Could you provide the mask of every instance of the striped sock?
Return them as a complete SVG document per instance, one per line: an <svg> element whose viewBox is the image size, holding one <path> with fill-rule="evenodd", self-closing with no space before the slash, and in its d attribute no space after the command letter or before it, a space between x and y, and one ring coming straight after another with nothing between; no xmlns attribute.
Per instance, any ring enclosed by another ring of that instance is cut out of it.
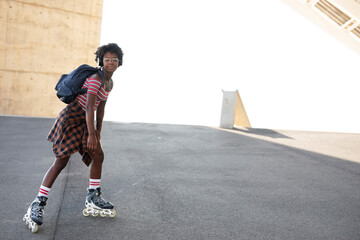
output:
<svg viewBox="0 0 360 240"><path fill-rule="evenodd" d="M43 196L48 197L48 195L50 192L51 188L48 188L42 185L41 184L38 195L39 197Z"/></svg>
<svg viewBox="0 0 360 240"><path fill-rule="evenodd" d="M90 179L89 184L89 189L95 189L99 187L100 187L100 180L102 179Z"/></svg>

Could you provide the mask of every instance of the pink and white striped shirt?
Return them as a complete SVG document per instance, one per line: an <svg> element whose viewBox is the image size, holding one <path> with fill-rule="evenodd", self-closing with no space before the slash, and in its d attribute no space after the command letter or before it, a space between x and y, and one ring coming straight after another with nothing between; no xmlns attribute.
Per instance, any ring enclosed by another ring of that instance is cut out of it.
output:
<svg viewBox="0 0 360 240"><path fill-rule="evenodd" d="M91 94L97 96L96 101L94 107L94 111L96 111L101 101L106 101L111 91L106 91L102 85L101 87L101 80L99 80L95 78L87 78L84 83L82 87L83 88L87 88L87 93ZM78 95L77 98L78 101L82 107L83 110L86 111L87 94L85 93L86 94Z"/></svg>

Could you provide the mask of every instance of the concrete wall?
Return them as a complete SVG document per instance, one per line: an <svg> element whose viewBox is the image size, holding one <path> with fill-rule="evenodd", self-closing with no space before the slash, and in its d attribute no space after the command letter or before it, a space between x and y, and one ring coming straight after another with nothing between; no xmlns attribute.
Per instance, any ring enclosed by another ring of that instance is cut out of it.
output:
<svg viewBox="0 0 360 240"><path fill-rule="evenodd" d="M65 105L58 100L55 93L54 87L61 74L68 72L78 65L85 63L96 66L94 51L95 52L100 43L100 38L103 2L102 0L22 0L17 1L9 0L0 0L0 114L52 117L56 116Z"/></svg>
<svg viewBox="0 0 360 240"><path fill-rule="evenodd" d="M251 125L249 120L244 106L239 93L238 90L234 91L224 91L223 89L223 99L221 113L220 126L221 128L225 128L244 127L251 128Z"/></svg>

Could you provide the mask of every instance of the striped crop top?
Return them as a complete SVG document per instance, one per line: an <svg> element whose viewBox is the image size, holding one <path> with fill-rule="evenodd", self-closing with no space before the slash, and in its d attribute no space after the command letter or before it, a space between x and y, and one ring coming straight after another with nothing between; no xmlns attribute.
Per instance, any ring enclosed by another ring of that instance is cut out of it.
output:
<svg viewBox="0 0 360 240"><path fill-rule="evenodd" d="M111 91L106 91L102 85L101 87L101 81L95 78L87 78L84 83L82 87L83 88L87 88L87 93L82 94L77 96L77 99L80 104L81 105L83 110L86 111L87 94L88 93L94 95L96 95L97 96L96 101L94 107L94 111L96 111L100 103L100 101L106 101Z"/></svg>

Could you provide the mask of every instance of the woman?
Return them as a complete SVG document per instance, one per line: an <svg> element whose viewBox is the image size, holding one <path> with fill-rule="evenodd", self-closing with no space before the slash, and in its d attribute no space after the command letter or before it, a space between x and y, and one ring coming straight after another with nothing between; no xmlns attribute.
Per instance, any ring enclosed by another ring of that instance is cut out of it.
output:
<svg viewBox="0 0 360 240"><path fill-rule="evenodd" d="M102 77L97 73L87 78L82 87L87 89L87 93L77 96L75 100L65 107L59 114L48 136L48 140L53 143L53 151L56 157L54 162L45 175L36 198L31 204L24 219L33 233L37 231L37 225L41 225L43 221L43 213L50 190L57 177L67 164L71 155L76 152L81 153L83 162L88 166L90 165L90 176L88 192L85 202L86 207L82 213L87 217L90 213L95 217L100 211L100 215L104 216L108 215L114 217L116 213L112 204L106 201L101 197L100 186L102 167L104 156L100 141L105 106L107 98L112 89L113 84L112 75L122 63L123 53L117 44L112 43L98 48L96 52L96 60L101 68L104 76L104 81L102 84ZM96 126L95 123L95 111L96 113Z"/></svg>

